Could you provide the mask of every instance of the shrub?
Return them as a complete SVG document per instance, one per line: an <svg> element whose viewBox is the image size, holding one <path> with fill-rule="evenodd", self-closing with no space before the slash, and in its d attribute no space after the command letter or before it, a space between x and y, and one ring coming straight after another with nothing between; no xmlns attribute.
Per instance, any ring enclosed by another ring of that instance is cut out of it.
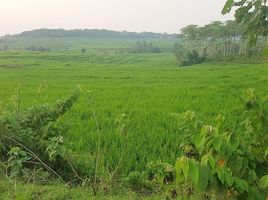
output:
<svg viewBox="0 0 268 200"><path fill-rule="evenodd" d="M268 117L267 102L261 103L254 93L254 90L250 89L247 92L247 99L245 109L243 113L243 120L241 123L240 132L231 132L222 128L222 124L225 118L221 116L217 117L217 126L205 125L200 122L196 123L196 118L191 118L195 121L187 120L184 126L188 123L191 131L192 123L196 124L193 135L187 144L199 154L195 157L189 156L185 150L183 155L178 158L175 165L176 177L176 184L187 183L194 186L197 191L208 192L214 195L218 199L254 199L259 200L264 199L267 194L268 184L268 174L267 143Z"/></svg>
<svg viewBox="0 0 268 200"><path fill-rule="evenodd" d="M196 50L193 50L189 51L179 51L176 53L177 61L177 65L180 66L188 66L201 63L206 60L206 54L205 54L201 56L199 54Z"/></svg>
<svg viewBox="0 0 268 200"><path fill-rule="evenodd" d="M64 139L61 134L65 130L64 126L59 125L55 122L71 108L78 98L80 93L80 90L75 90L74 93L64 100L63 101L59 100L52 106L46 104L39 106L35 106L25 110L21 110L19 106L20 102L19 97L15 99L17 107L14 112L2 112L0 119L0 161L4 163L3 168L5 168L5 175L11 178L25 178L29 181L33 180L37 177L42 177L42 179L55 178L64 181L80 182L82 181L75 166L72 162L67 150L64 145Z"/></svg>

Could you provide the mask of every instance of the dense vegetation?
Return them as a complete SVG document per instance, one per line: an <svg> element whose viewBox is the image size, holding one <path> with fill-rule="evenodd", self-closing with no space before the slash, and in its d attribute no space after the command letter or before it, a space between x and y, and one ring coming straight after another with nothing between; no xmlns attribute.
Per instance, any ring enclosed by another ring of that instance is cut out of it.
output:
<svg viewBox="0 0 268 200"><path fill-rule="evenodd" d="M40 108L52 109L57 98L64 99L71 92L76 85L81 84L82 91L80 97L71 110L49 126L49 133L53 133L52 137L63 136L63 146L67 149L76 172L86 181L74 182L71 186L78 184L85 187L77 190L87 194L93 195L93 188L100 193L117 194L126 190L134 191L138 194L175 194L172 176L164 181L170 184L162 186L163 176L157 174L158 179L153 178L157 171L168 168L167 174L171 174L177 158L183 155L182 141L187 141L185 129L179 126L182 121L180 113L190 110L194 110L204 124L210 124L214 126L214 119L219 113L225 116L224 130L235 130L240 123L240 114L243 110L243 103L239 100L248 87L254 87L259 96L266 96L268 91L265 86L268 79L267 74L267 64L222 64L203 65L181 69L176 67L173 53L147 54L125 54L110 52L105 54L100 52L68 53L43 52L39 54L2 52L0 67L1 90L2 112L1 117L9 116L21 131L21 123L13 118L18 104L9 103L12 95L12 102L20 102L21 118L24 119L26 114L32 111L31 107L37 108L37 114ZM42 167L41 176L46 175L45 182L40 178L30 178L32 167L28 168L26 162L35 160L27 155L27 161L20 150L16 148L11 152L21 152L22 161L27 166L20 173L23 177L15 179L29 181L28 185L25 190L32 194L36 195L32 189L30 183L44 184L53 180L55 176L47 173L46 169ZM66 172L75 179L76 175L70 170L65 169L63 174L47 157L43 157L45 163L57 172L63 179ZM95 183L96 162L99 133L101 137L101 144L97 174L97 179ZM188 195L189 185L177 187L176 193ZM14 190L5 188L3 195L13 194ZM100 131L98 131L91 106L93 106ZM71 190L69 196L75 199L76 192ZM13 90L22 83L18 98L18 92ZM41 188L37 188L44 197L46 195ZM67 193L65 188L61 188L62 195ZM26 131L25 138L32 139ZM234 132L238 134L243 133L242 129ZM11 167L6 175L10 178ZM54 140L56 144L62 140ZM47 150L47 146L39 146ZM201 194L193 194L199 198ZM49 156L48 151L43 156ZM46 190L52 191L52 187ZM27 142L24 146L31 144ZM5 159L9 158L7 153ZM24 171L28 172L25 176Z"/></svg>
<svg viewBox="0 0 268 200"><path fill-rule="evenodd" d="M227 58L242 57L259 57L266 56L268 43L267 44L268 28L268 11L267 0L227 0L221 14L229 13L235 7L235 21L230 20L225 22L215 21L203 27L199 27L196 25L190 25L182 29L180 35L185 41L183 45L177 45L176 51L177 63L178 65L183 66L190 65L213 59L214 60L218 60Z"/></svg>
<svg viewBox="0 0 268 200"><path fill-rule="evenodd" d="M181 29L181 35L180 33L181 42L176 45L175 48L177 60L178 65L184 66L199 63L208 60L220 60L243 57L264 57L267 53L266 51L268 47L268 41L266 36L260 36L258 37L254 46L250 45L248 41L248 35L245 35L244 30L242 25L234 21L227 21L225 22L215 21L207 25L201 27L196 25L190 25L186 27Z"/></svg>
<svg viewBox="0 0 268 200"><path fill-rule="evenodd" d="M249 1L241 0L227 0L225 5L222 11L223 14L229 13L234 7L235 11L235 16L236 22L242 25L243 27L244 32L249 38L250 45L251 44L256 44L260 36L267 36L268 34L268 9L267 0L247 0Z"/></svg>
<svg viewBox="0 0 268 200"><path fill-rule="evenodd" d="M2 37L0 41L0 88L0 140L0 199L89 199L93 198L124 199L129 198L224 200L228 199L247 200L262 200L268 198L268 90L266 86L268 80L267 49L268 11L267 0L227 0L222 12L224 15L236 7L235 15L236 21L214 22L204 26L190 25L182 29L176 44L174 45L174 35L151 33L118 32L105 30L55 30L43 29L25 32L19 35ZM200 65L186 68L177 68L176 64L181 66ZM205 61L214 61L208 64L199 64ZM77 84L77 89L71 92Z"/></svg>

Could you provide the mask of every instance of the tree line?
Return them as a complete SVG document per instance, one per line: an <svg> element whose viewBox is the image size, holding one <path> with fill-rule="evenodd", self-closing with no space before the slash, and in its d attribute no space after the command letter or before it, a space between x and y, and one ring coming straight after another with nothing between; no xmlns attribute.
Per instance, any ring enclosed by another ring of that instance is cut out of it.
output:
<svg viewBox="0 0 268 200"><path fill-rule="evenodd" d="M244 28L242 24L232 20L229 20L224 22L218 21L211 22L211 23L204 26L192 25L182 28L179 36L181 43L176 44L175 48L178 64L181 65L195 64L207 59L220 59L226 57L249 56L247 57L256 56L261 56L265 50L268 46L267 36L261 35L258 36L254 45L251 45L248 41L250 36L245 33Z"/></svg>
<svg viewBox="0 0 268 200"><path fill-rule="evenodd" d="M98 38L103 39L107 38L110 39L115 38L134 39L163 39L174 38L177 36L174 34L160 33L146 32L142 32L140 33L136 32L118 31L114 31L103 29L77 29L73 30L55 29L38 29L30 31L26 31L16 35L8 35L4 37L26 37L39 38L46 37L51 38L49 37L58 38L64 37L83 38L94 38L94 39Z"/></svg>
<svg viewBox="0 0 268 200"><path fill-rule="evenodd" d="M128 53L161 53L161 50L156 46L154 46L152 42L148 42L144 41L143 42L139 41L137 41L135 45L135 46L132 47L127 50Z"/></svg>

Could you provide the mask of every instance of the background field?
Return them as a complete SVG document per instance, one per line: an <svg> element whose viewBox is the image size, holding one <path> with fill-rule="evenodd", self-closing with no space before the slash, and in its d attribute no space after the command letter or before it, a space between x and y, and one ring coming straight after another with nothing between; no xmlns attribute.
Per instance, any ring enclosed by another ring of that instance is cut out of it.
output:
<svg viewBox="0 0 268 200"><path fill-rule="evenodd" d="M59 98L65 98L78 84L83 88L83 94L73 109L64 116L63 120L59 122L67 125L69 130L63 133L71 150L84 162L89 166L93 166L97 150L97 133L91 108L87 104L86 90L89 90L94 98L94 107L100 127L102 137L101 154L101 167L104 174L116 167L123 147L127 140L127 145L124 158L118 174L125 175L134 170L140 171L144 170L147 164L152 161L161 160L173 164L180 153L179 147L181 143L181 133L178 127L178 114L190 110L195 111L199 117L207 123L213 123L214 118L218 113L226 116L229 127L235 127L240 115L239 110L242 106L241 97L248 87L256 88L257 94L265 97L268 93L267 83L268 79L268 64L226 64L222 63L216 64L205 64L184 68L178 68L175 64L174 54L166 52L159 54L131 54L106 50L108 51L90 51L83 54L75 51L65 52L47 52L43 53L21 52L0 52L0 100L4 106L12 108L10 99L16 87L21 83L21 98L23 107L39 104L46 102L52 103ZM120 113L125 113L127 117L127 127L126 132L127 136L118 134L114 121ZM46 88L40 99L36 94L40 84Z"/></svg>

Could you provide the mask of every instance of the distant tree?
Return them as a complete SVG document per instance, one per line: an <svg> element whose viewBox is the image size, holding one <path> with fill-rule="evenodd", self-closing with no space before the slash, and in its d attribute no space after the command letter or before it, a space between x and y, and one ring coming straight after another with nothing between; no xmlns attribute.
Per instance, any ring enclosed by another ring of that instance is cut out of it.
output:
<svg viewBox="0 0 268 200"><path fill-rule="evenodd" d="M144 41L144 42L137 41L135 46L129 49L128 50L129 53L161 53L161 51L158 47L154 46L152 42L148 42Z"/></svg>
<svg viewBox="0 0 268 200"><path fill-rule="evenodd" d="M42 46L40 46L37 50L37 51L44 52L46 51L46 48Z"/></svg>
<svg viewBox="0 0 268 200"><path fill-rule="evenodd" d="M180 39L179 46L177 43L174 49L175 53L179 63L187 57L187 52L197 51L201 58L217 59L221 59L225 57L232 58L238 56L248 56L246 57L255 56L260 56L264 55L265 50L268 46L267 37L259 36L256 45L252 46L248 45L247 38L248 36L244 34L243 29L243 25L232 20L229 20L225 22L215 21L202 27L194 25L190 25L186 27L181 29ZM183 49L183 52L180 50ZM192 56L188 56L189 58ZM183 46L183 48L180 47Z"/></svg>
<svg viewBox="0 0 268 200"><path fill-rule="evenodd" d="M161 50L157 47L152 47L151 52L152 53L161 53Z"/></svg>
<svg viewBox="0 0 268 200"><path fill-rule="evenodd" d="M34 46L30 46L32 47L27 47L26 50L31 51L36 51L36 47Z"/></svg>
<svg viewBox="0 0 268 200"><path fill-rule="evenodd" d="M198 25L190 25L188 26L187 26L181 29L181 33L183 34L184 38L185 38L189 40L194 40L198 38Z"/></svg>
<svg viewBox="0 0 268 200"><path fill-rule="evenodd" d="M102 30L94 29L91 30L87 29L68 30L60 29L39 29L31 31L26 31L20 34L11 37L18 37L43 38L41 37L50 38L55 38L66 37L71 38L69 37L82 38L121 38L138 39L142 40L149 39L160 39L167 38L165 39L174 38L177 36L174 34L166 34L146 32L139 33L135 32L130 32L124 31L120 32L107 30L103 29Z"/></svg>
<svg viewBox="0 0 268 200"><path fill-rule="evenodd" d="M207 58L202 56L205 56L205 54L201 56L200 55L196 50L192 50L190 51L186 51L188 52L184 51L179 52L176 54L177 60L177 65L183 67L183 66L187 66L201 63Z"/></svg>
<svg viewBox="0 0 268 200"><path fill-rule="evenodd" d="M85 53L86 51L87 50L83 48L82 50L81 48L81 53Z"/></svg>
<svg viewBox="0 0 268 200"><path fill-rule="evenodd" d="M249 36L250 42L250 43L255 45L257 42L258 36L267 36L268 34L268 11L267 0L227 0L227 1L222 11L222 15L228 13L233 9L231 8L235 8L235 18L237 22L242 24L244 27L244 32Z"/></svg>

